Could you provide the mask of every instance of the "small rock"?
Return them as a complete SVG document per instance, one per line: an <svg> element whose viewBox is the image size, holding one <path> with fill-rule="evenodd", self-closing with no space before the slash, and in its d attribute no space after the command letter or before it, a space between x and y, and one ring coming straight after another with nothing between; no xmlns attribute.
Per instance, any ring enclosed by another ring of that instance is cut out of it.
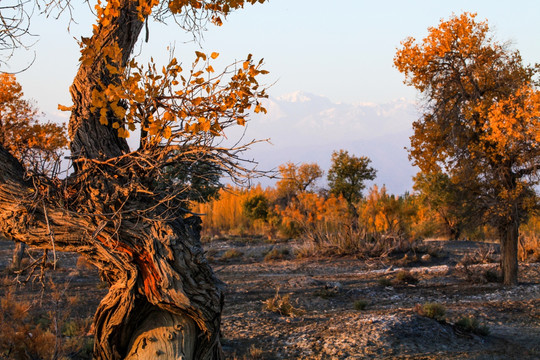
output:
<svg viewBox="0 0 540 360"><path fill-rule="evenodd" d="M429 254L424 254L423 256L422 254L421 260L425 262L430 261L431 259L431 255Z"/></svg>

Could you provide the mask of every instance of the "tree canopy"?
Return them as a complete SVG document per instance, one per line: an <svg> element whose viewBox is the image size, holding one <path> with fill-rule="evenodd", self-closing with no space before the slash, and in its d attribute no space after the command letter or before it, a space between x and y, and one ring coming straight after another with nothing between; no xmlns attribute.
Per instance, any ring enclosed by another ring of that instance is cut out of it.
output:
<svg viewBox="0 0 540 360"><path fill-rule="evenodd" d="M278 168L281 178L276 184L278 196L288 202L294 197L300 193L307 191L313 191L313 189L317 180L322 177L323 172L319 166L315 163L303 163L299 165L290 162L279 166Z"/></svg>
<svg viewBox="0 0 540 360"><path fill-rule="evenodd" d="M26 169L34 173L45 174L50 174L58 164L63 151L67 146L67 142L65 126L49 122L39 121L40 115L36 107L29 101L24 99L22 88L13 75L0 73L0 143L25 165Z"/></svg>
<svg viewBox="0 0 540 360"><path fill-rule="evenodd" d="M413 124L414 134L411 138L410 158L425 172L446 171L466 189L476 195L478 203L484 207L484 216L499 229L503 251L503 272L505 284L517 283L517 237L519 224L527 215L527 208L534 193L533 185L537 184L540 159L540 94L534 83L538 68L524 65L519 52L495 41L486 21L476 21L476 14L464 13L441 21L438 27L430 28L428 36L419 42L412 38L404 40L394 59L394 64L405 76L405 83L416 88L425 97L425 110L421 118Z"/></svg>
<svg viewBox="0 0 540 360"><path fill-rule="evenodd" d="M371 160L366 156L358 157L353 155L349 155L348 151L342 150L332 152L331 166L328 172L328 180L331 194L338 196L343 196L350 206L362 198L362 192L365 187L365 181L375 179L376 174L376 170L369 166Z"/></svg>

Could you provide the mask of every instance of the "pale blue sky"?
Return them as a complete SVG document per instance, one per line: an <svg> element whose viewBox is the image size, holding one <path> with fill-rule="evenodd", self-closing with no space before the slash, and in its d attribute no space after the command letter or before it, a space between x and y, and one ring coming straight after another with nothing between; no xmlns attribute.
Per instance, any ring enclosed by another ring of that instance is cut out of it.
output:
<svg viewBox="0 0 540 360"><path fill-rule="evenodd" d="M247 156L259 162L262 169L271 169L286 162L317 162L327 169L332 150L344 148L357 155L366 155L374 160L373 166L379 171L375 183L389 185L390 192L401 193L411 189L411 176L417 171L408 163L406 149L411 124L415 117L409 109L391 119L396 125L383 121L385 112L413 102L418 97L414 90L402 84L403 77L393 66L393 58L399 43L409 35L421 40L426 35L428 26L437 26L440 20L465 11L478 13L478 19L487 19L498 41L510 41L521 53L526 63L540 62L540 0L443 0L389 0L385 1L341 0L330 1L314 0L271 0L267 3L249 6L232 14L221 28L210 25L201 42L204 51L221 53L215 70L252 52L256 59L263 58L270 73L264 81L268 84L275 83L268 92L274 99L297 91L319 95L310 97L314 101L301 105L278 101L264 118L255 117L246 131L248 139L272 137L272 144L258 144ZM69 114L57 111L57 104L70 105L69 87L77 70L79 51L75 38L89 34L93 20L82 0L71 0L77 7L74 17L78 24L71 24L71 32L67 31L68 18L64 17L58 20L34 17L31 30L40 36L37 44L28 52L21 51L10 63L11 72L24 68L36 52L36 60L32 67L18 76L27 97L33 98L51 121L66 121ZM176 45L176 55L186 68L192 62L197 44L185 43L193 38L174 25L150 24L150 43L140 42L135 51L142 58L153 56L159 65L168 60L167 45ZM372 109L348 105L363 103L385 104ZM328 119L323 115L337 112L341 119ZM339 126L325 126L328 121L338 122ZM361 117L362 113L370 113L371 118ZM312 124L315 119L322 124Z"/></svg>
<svg viewBox="0 0 540 360"><path fill-rule="evenodd" d="M270 90L270 95L277 96L299 90L325 96L336 102L368 102L383 103L399 98L415 99L416 93L402 84L402 76L392 67L392 59L401 40L408 36L425 37L428 26L436 26L440 19L464 11L477 12L480 19L487 18L499 41L510 40L521 53L526 63L540 62L540 0L491 1L465 0L460 1L412 0L373 1L351 0L324 1L320 0L271 0L267 3L249 6L232 14L221 28L210 25L202 42L203 50L220 52L222 64L244 57L248 53L253 53L256 58L264 58L268 70L267 83L277 82ZM58 20L34 17L31 30L41 37L30 53L19 52L10 64L10 71L16 71L26 66L35 50L37 58L33 66L18 76L26 95L36 100L40 108L48 113L56 113L57 103L70 104L68 89L77 69L78 47L74 39L89 33L92 20L87 6L79 4L75 16L79 24L72 24L70 34L67 30L67 17ZM168 57L166 45L176 43L177 57L190 64L196 45L184 43L192 38L173 25L166 26L150 24L150 43L142 44L143 54L151 54L159 61L165 61Z"/></svg>

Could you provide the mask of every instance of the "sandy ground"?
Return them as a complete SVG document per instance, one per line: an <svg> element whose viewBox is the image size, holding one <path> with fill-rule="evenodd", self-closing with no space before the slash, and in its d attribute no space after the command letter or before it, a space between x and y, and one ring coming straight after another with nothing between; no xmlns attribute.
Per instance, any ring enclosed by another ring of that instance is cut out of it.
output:
<svg viewBox="0 0 540 360"><path fill-rule="evenodd" d="M540 359L540 263L520 264L520 285L511 288L503 286L493 278L497 271L497 245L468 242L429 242L433 249L428 257L420 253L414 258L400 254L390 258L362 260L352 257L309 259L295 259L293 254L294 243L239 241L218 241L204 244L218 277L227 284L222 330L222 342L227 359ZM106 291L95 270L76 265L77 254L58 254L58 269L47 272L49 278L72 299L67 317L89 318ZM16 285L15 295L22 299L41 299L41 306L48 306L42 299L50 299L51 287L30 282L25 285ZM14 287L14 277L6 271L11 255L12 244L0 241L1 296ZM277 295L281 298L288 296L290 304L299 311L293 316L287 316L263 309L265 301ZM454 325L462 317L473 317L489 329L489 335L480 335L466 331ZM415 307L429 302L441 304L445 310L445 316L438 321L419 314ZM265 253L274 248L285 254L283 259L264 261ZM410 273L414 281L405 282L399 280L403 271ZM225 259L223 255L232 249L237 251L236 257Z"/></svg>

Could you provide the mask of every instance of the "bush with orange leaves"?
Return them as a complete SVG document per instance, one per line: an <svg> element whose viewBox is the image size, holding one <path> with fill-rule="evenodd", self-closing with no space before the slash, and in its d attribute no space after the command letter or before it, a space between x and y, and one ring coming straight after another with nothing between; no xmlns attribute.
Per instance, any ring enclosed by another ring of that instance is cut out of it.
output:
<svg viewBox="0 0 540 360"><path fill-rule="evenodd" d="M369 235L376 238L383 237L401 238L405 237L409 238L413 233L413 228L417 221L417 205L415 202L415 198L407 194L402 196L388 194L385 186L380 188L374 184L367 196L359 202L358 206L359 221L359 225L363 227Z"/></svg>
<svg viewBox="0 0 540 360"><path fill-rule="evenodd" d="M519 246L518 251L518 256L520 261L527 261L540 262L540 215L536 215L530 217L527 223L522 225L520 228Z"/></svg>
<svg viewBox="0 0 540 360"><path fill-rule="evenodd" d="M344 255L351 254L362 257L376 257L385 256L394 251L407 251L412 244L410 240L415 233L413 229L418 222L417 213L417 208L414 197L406 195L399 197L387 194L386 189L374 186L368 195L357 204L358 219L352 218L347 201L342 197L331 196L326 198L316 194L302 193L281 212L283 223L289 227L298 229L299 235L304 241L297 249L297 255L303 257L321 255Z"/></svg>
<svg viewBox="0 0 540 360"><path fill-rule="evenodd" d="M203 227L202 236L206 239L217 238L229 235L238 236L251 235L266 236L273 237L276 231L273 225L276 223L272 209L269 207L269 213L266 219L253 219L245 212L245 204L252 198L262 196L270 202L273 197L274 189L264 189L259 185L249 189L227 186L219 191L217 198L209 202L203 203L194 203L192 206L192 211L202 215Z"/></svg>

